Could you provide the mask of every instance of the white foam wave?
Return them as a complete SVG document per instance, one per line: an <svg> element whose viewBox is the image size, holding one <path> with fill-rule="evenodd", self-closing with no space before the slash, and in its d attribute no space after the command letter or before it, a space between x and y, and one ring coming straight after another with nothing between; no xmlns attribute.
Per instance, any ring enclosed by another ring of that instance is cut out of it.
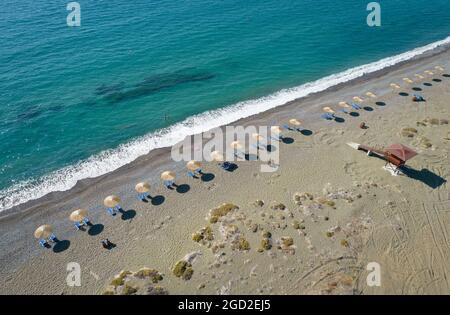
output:
<svg viewBox="0 0 450 315"><path fill-rule="evenodd" d="M113 150L104 151L78 163L61 169L44 176L38 180L31 180L18 183L0 192L0 212L31 200L37 199L51 192L68 190L76 185L79 180L101 176L131 162L152 150L163 147L171 146L182 140L187 136L203 132L276 107L299 98L305 97L312 93L320 92L338 84L352 80L362 76L394 65L430 51L444 45L450 44L450 36L445 39L395 56L390 57L365 65L352 68L340 73L331 75L296 87L282 90L268 96L257 99L242 102L220 109L210 111L190 117L179 123L136 139Z"/></svg>

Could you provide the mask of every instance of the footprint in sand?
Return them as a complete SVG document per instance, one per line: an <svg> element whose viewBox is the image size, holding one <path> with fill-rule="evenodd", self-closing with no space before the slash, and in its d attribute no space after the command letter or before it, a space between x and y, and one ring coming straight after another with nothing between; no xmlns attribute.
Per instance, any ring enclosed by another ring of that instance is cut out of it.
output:
<svg viewBox="0 0 450 315"><path fill-rule="evenodd" d="M211 190L215 190L217 186L218 185L214 183L210 185L206 188L211 191Z"/></svg>
<svg viewBox="0 0 450 315"><path fill-rule="evenodd" d="M332 130L332 133L323 132L321 133L317 133L315 137L316 142L317 142L331 146L335 147L339 144L336 143L336 137L343 134L343 131L341 130Z"/></svg>
<svg viewBox="0 0 450 315"><path fill-rule="evenodd" d="M343 168L344 168L345 173L349 175L355 181L353 182L358 182L367 181L373 179L375 174L380 170L383 164L380 164L380 169L371 167L367 167L363 164L366 162L362 160L358 162L346 162ZM367 158L371 158L363 155L362 154L361 159Z"/></svg>

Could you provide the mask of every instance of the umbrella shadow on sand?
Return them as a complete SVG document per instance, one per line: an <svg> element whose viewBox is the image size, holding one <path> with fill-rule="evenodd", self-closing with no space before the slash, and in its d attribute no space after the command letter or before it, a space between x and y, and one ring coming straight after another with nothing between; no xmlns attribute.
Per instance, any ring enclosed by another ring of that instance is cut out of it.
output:
<svg viewBox="0 0 450 315"><path fill-rule="evenodd" d="M303 134L301 135L307 136L311 136L313 133L311 130L307 129L302 129L300 132Z"/></svg>
<svg viewBox="0 0 450 315"><path fill-rule="evenodd" d="M150 197L146 197L149 198L151 200L151 204L155 206L161 205L165 201L165 197L161 195L157 195L157 196Z"/></svg>
<svg viewBox="0 0 450 315"><path fill-rule="evenodd" d="M124 220L124 221L133 219L136 215L136 211L132 209L128 210L124 210L120 211L122 215L121 214L121 219Z"/></svg>
<svg viewBox="0 0 450 315"><path fill-rule="evenodd" d="M427 169L417 170L407 166L403 166L401 169L402 173L406 175L407 177L420 181L426 185L433 189L435 189L447 182L447 180L436 174Z"/></svg>
<svg viewBox="0 0 450 315"><path fill-rule="evenodd" d="M70 241L68 240L57 240L55 245L53 247L53 251L54 253L58 253L62 252L66 250L70 247Z"/></svg>
<svg viewBox="0 0 450 315"><path fill-rule="evenodd" d="M101 234L104 229L104 225L102 224L94 224L89 227L88 234L91 236L95 236Z"/></svg>
<svg viewBox="0 0 450 315"><path fill-rule="evenodd" d="M295 140L293 138L289 137L283 137L282 140L283 143L286 144L291 144L295 142Z"/></svg>
<svg viewBox="0 0 450 315"><path fill-rule="evenodd" d="M203 173L202 172L201 179L203 182L207 182L212 181L215 177L216 176L212 173Z"/></svg>
<svg viewBox="0 0 450 315"><path fill-rule="evenodd" d="M334 121L340 123L344 123L345 121L345 119L341 117L335 116L334 117Z"/></svg>
<svg viewBox="0 0 450 315"><path fill-rule="evenodd" d="M176 191L181 194L187 193L190 189L190 185L186 184L182 184L180 185L173 185L176 187Z"/></svg>

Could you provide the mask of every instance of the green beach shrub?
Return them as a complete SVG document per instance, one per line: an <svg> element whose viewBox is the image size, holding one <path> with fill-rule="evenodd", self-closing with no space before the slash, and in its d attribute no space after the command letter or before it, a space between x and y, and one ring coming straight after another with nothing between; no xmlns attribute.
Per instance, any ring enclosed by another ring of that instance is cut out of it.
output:
<svg viewBox="0 0 450 315"><path fill-rule="evenodd" d="M182 280L187 280L191 279L192 275L193 275L194 271L190 263L184 260L181 260L177 262L173 268L173 274L177 277L184 279Z"/></svg>

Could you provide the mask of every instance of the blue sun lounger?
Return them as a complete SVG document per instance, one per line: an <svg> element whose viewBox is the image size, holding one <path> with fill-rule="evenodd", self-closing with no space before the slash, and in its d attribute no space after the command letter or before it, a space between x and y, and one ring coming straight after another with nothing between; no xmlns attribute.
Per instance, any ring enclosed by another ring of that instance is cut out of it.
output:
<svg viewBox="0 0 450 315"><path fill-rule="evenodd" d="M149 195L149 193L147 192L143 192L145 193L139 193L138 195L138 199L142 201L146 200L146 199Z"/></svg>
<svg viewBox="0 0 450 315"><path fill-rule="evenodd" d="M79 230L80 230L80 228L84 226L89 224L90 222L90 221L86 216L82 221L78 222L74 222L76 223L74 224L76 229Z"/></svg>
<svg viewBox="0 0 450 315"><path fill-rule="evenodd" d="M321 118L328 120L333 120L335 118L333 114L329 113L325 113L321 115Z"/></svg>
<svg viewBox="0 0 450 315"><path fill-rule="evenodd" d="M167 188L171 188L172 184L173 186L175 182L172 180L166 180L164 181L163 182L164 186Z"/></svg>
<svg viewBox="0 0 450 315"><path fill-rule="evenodd" d="M39 240L39 244L40 246L45 248L46 247L47 247L49 241L54 242L52 243L56 242L57 238L55 235L55 234L52 233L47 240L45 239L41 239Z"/></svg>
<svg viewBox="0 0 450 315"><path fill-rule="evenodd" d="M202 168L199 168L193 171L188 171L187 174L188 176L193 178L198 175L201 175L202 170L200 169Z"/></svg>
<svg viewBox="0 0 450 315"><path fill-rule="evenodd" d="M116 205L116 206L112 208L108 208L106 209L107 213L111 215L112 216L113 216L122 209L120 205Z"/></svg>
<svg viewBox="0 0 450 315"><path fill-rule="evenodd" d="M349 104L351 105L353 109L358 110L362 109L362 107L356 103L352 102L354 103Z"/></svg>
<svg viewBox="0 0 450 315"><path fill-rule="evenodd" d="M272 135L271 138L273 140L278 141L282 141L282 135Z"/></svg>

